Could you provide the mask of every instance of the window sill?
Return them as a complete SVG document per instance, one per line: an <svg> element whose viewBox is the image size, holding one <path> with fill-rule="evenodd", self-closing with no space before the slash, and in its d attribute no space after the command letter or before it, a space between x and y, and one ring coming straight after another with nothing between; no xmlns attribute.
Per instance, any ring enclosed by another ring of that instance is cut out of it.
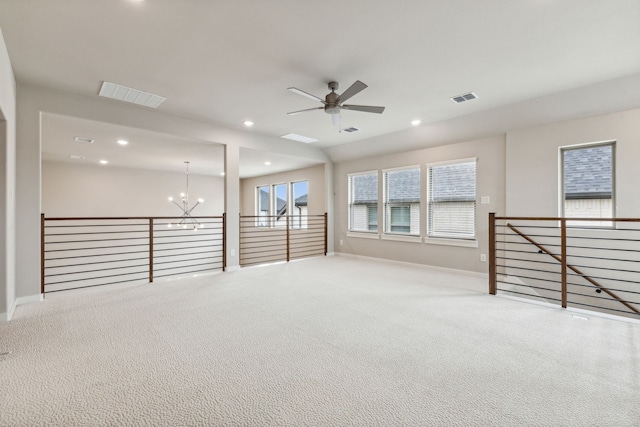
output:
<svg viewBox="0 0 640 427"><path fill-rule="evenodd" d="M424 244L444 245L451 246L465 247L478 248L479 246L477 240L454 239L450 238L425 238Z"/></svg>
<svg viewBox="0 0 640 427"><path fill-rule="evenodd" d="M366 231L360 232L350 231L345 235L348 237L362 238L369 239L379 239L379 236L377 232L364 232Z"/></svg>
<svg viewBox="0 0 640 427"><path fill-rule="evenodd" d="M421 243L421 239L420 236L402 235L397 235L383 234L381 237L382 240L399 241L406 242Z"/></svg>

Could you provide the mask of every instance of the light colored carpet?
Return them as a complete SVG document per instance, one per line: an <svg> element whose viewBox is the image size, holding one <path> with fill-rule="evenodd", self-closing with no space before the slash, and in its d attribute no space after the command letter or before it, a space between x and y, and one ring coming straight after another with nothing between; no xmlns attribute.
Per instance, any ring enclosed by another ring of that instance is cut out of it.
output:
<svg viewBox="0 0 640 427"><path fill-rule="evenodd" d="M0 355L0 379L0 424L15 426L51 425L248 426L392 426L485 425L598 426L640 426L640 325L593 317L582 321L566 311L527 304L484 294L486 280L423 269L337 257L323 257L296 262L147 285L48 295L46 302L18 307L13 322L0 325Z"/></svg>

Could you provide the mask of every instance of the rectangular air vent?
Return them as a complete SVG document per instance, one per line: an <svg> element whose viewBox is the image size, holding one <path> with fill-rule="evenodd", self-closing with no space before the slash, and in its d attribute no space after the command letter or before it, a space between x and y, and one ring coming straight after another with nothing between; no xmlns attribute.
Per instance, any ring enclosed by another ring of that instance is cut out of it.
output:
<svg viewBox="0 0 640 427"><path fill-rule="evenodd" d="M475 93L471 92L463 94L451 98L452 101L456 103L460 103L478 98L478 97Z"/></svg>
<svg viewBox="0 0 640 427"><path fill-rule="evenodd" d="M359 131L361 129L354 127L351 127L342 129L344 132L348 132L350 133Z"/></svg>
<svg viewBox="0 0 640 427"><path fill-rule="evenodd" d="M313 138L300 135L296 134L290 133L288 134L282 135L281 138L292 140L300 142L307 143L318 142L318 139Z"/></svg>
<svg viewBox="0 0 640 427"><path fill-rule="evenodd" d="M94 143L94 139L89 138L85 137L81 137L77 136L73 139L77 142L80 142L92 144Z"/></svg>
<svg viewBox="0 0 640 427"><path fill-rule="evenodd" d="M69 155L69 157L70 159L81 160L85 159L85 157L80 155Z"/></svg>
<svg viewBox="0 0 640 427"><path fill-rule="evenodd" d="M152 108L156 108L167 98L139 90L116 84L104 81L98 94L101 96L127 102Z"/></svg>

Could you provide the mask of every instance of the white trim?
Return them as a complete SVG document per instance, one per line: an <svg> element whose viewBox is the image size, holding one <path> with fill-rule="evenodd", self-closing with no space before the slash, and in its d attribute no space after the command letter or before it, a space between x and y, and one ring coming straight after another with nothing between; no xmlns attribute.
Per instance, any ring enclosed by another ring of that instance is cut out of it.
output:
<svg viewBox="0 0 640 427"><path fill-rule="evenodd" d="M640 324L640 319L629 318L627 317L609 314L607 313L602 313L594 311L571 307L567 307L566 310L570 312L591 316L604 318L617 321L628 322L638 324Z"/></svg>
<svg viewBox="0 0 640 427"><path fill-rule="evenodd" d="M11 321L13 317L16 307L16 305L15 300L11 307L7 313L0 313L0 323L5 323Z"/></svg>
<svg viewBox="0 0 640 427"><path fill-rule="evenodd" d="M346 234L347 237L363 238L370 239L380 239L380 235L376 232L368 232L364 231L360 232L354 231L348 231Z"/></svg>
<svg viewBox="0 0 640 427"><path fill-rule="evenodd" d="M430 163L426 163L426 167L444 166L449 165L461 163L466 163L473 162L477 163L478 158L476 157L471 157L467 158L458 159L443 161Z"/></svg>
<svg viewBox="0 0 640 427"><path fill-rule="evenodd" d="M416 169L420 170L421 169L421 165L419 164L415 165L406 166L391 168L385 169L381 169L382 173L398 171L405 170Z"/></svg>
<svg viewBox="0 0 640 427"><path fill-rule="evenodd" d="M415 243L421 243L421 239L420 236L414 235L416 236L409 235L387 234L383 234L381 237L382 240L399 241Z"/></svg>
<svg viewBox="0 0 640 427"><path fill-rule="evenodd" d="M549 303L515 296L507 295L498 290L497 296L505 299L512 300L517 302L531 304L572 313L608 319L611 320L631 323L640 324L640 320L632 318L604 313L572 307L562 308L560 304ZM584 320L589 320L588 318Z"/></svg>
<svg viewBox="0 0 640 427"><path fill-rule="evenodd" d="M377 175L379 171L380 170L375 169L373 170L371 170L359 172L347 173L347 177L363 175L375 174Z"/></svg>
<svg viewBox="0 0 640 427"><path fill-rule="evenodd" d="M426 244L453 246L463 247L478 248L479 244L477 240L456 239L452 238L441 238L425 237L424 242Z"/></svg>
<svg viewBox="0 0 640 427"><path fill-rule="evenodd" d="M240 271L241 269L242 268L238 265L239 266L227 266L225 270L225 272L229 272Z"/></svg>
<svg viewBox="0 0 640 427"><path fill-rule="evenodd" d="M29 304L43 301L44 299L44 295L42 294L36 294L38 295L33 295L29 296L21 297L16 298L15 304L16 306L21 305Z"/></svg>
<svg viewBox="0 0 640 427"><path fill-rule="evenodd" d="M425 264L421 264L394 260L383 258L370 257L366 256L342 252L337 252L336 255L342 257L365 260L367 261L387 263L401 266L405 266L429 270L463 275L487 280L487 284L486 289L488 289L488 279L489 281L488 273L483 273L471 271L436 266Z"/></svg>

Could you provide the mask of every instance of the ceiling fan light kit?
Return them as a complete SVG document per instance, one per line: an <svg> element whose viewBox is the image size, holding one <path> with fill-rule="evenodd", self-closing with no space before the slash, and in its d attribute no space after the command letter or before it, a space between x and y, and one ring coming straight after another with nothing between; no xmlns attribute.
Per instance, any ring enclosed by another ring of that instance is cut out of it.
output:
<svg viewBox="0 0 640 427"><path fill-rule="evenodd" d="M326 95L324 100L318 97L294 87L287 88L288 90L299 95L321 102L324 106L295 111L286 114L293 115L309 111L324 109L325 113L332 115L332 121L334 125L340 125L340 117L339 115L341 110L359 111L364 112L380 114L384 111L385 107L358 105L349 105L343 103L366 88L368 86L362 82L358 80L347 89L340 95L336 91L339 87L339 82L328 82L328 88L332 91Z"/></svg>

